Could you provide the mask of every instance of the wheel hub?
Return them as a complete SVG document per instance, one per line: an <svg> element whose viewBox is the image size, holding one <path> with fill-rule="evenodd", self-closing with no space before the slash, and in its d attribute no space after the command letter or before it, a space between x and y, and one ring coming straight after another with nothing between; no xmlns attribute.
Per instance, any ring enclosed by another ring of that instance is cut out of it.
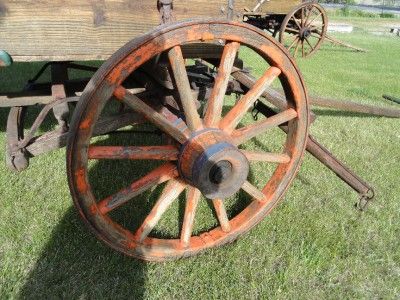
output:
<svg viewBox="0 0 400 300"><path fill-rule="evenodd" d="M182 146L178 163L180 173L183 178L202 192L204 196L210 199L223 199L231 196L238 192L248 176L249 170L249 164L247 159L243 153L231 142L229 137L220 130L216 129L207 129L196 133L191 137L187 143Z"/></svg>
<svg viewBox="0 0 400 300"><path fill-rule="evenodd" d="M210 179L211 182L215 184L220 184L229 179L232 174L233 168L232 170L232 165L229 161L225 160L217 162L213 167L212 167L209 175Z"/></svg>
<svg viewBox="0 0 400 300"><path fill-rule="evenodd" d="M308 28L303 28L301 31L301 38L304 39L305 39L311 36L311 30Z"/></svg>

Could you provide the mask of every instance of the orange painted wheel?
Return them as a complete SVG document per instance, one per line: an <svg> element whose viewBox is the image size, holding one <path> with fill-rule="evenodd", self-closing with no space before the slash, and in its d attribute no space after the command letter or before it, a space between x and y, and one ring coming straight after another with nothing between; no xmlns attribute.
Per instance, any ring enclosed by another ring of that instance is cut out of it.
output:
<svg viewBox="0 0 400 300"><path fill-rule="evenodd" d="M304 58L309 57L314 54L321 46L325 38L328 26L328 17L326 12L322 6L316 3L307 2L302 4L286 16L281 26L279 37L279 41L286 47L293 57L297 57L299 55Z"/></svg>
<svg viewBox="0 0 400 300"><path fill-rule="evenodd" d="M108 60L95 75L85 90L74 114L67 153L67 166L70 189L74 202L82 217L98 238L116 250L141 259L156 261L192 256L204 250L231 242L260 222L276 205L290 185L300 166L306 145L309 122L309 109L304 83L296 66L280 45L261 31L249 25L222 21L188 21L162 27L127 44ZM97 120L121 102L134 112L144 117L144 121L119 131L119 135L94 137ZM255 121L250 112L256 100L265 101L261 97L270 84L281 85L286 97L285 107L274 116ZM241 71L238 61L251 64L256 83L247 91L243 91L238 99L227 95L234 85L233 74ZM217 59L210 57L207 51L186 50L194 45L218 47L222 50ZM207 80L212 82L212 89L207 93L193 86ZM217 70L205 61L220 61ZM279 130L280 124L288 127L288 135ZM205 69L205 74L194 74L193 69ZM128 88L127 81L135 82L133 89ZM167 74L161 75L160 69L167 70ZM148 134L159 132L159 136Z"/></svg>

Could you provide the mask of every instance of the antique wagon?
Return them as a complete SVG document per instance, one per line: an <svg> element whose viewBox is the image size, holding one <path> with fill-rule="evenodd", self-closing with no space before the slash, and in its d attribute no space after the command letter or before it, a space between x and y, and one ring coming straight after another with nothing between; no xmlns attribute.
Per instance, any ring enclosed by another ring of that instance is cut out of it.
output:
<svg viewBox="0 0 400 300"><path fill-rule="evenodd" d="M246 8L244 15L244 21L269 32L275 37L278 37L279 41L286 47L293 57L300 55L303 57L308 57L314 54L320 47L325 39L328 26L328 18L324 9L315 1L304 1L298 0L284 1L277 1L259 0L256 6L251 10Z"/></svg>
<svg viewBox="0 0 400 300"><path fill-rule="evenodd" d="M306 149L340 176L368 201L373 190L307 134L311 120L306 88L301 75L290 55L277 41L254 26L242 22L243 16L254 3L249 0L226 1L180 0L140 1L136 0L46 1L15 1L1 0L0 5L0 46L3 65L19 62L47 62L20 93L2 93L0 106L11 106L7 127L7 164L13 170L20 171L26 168L31 157L68 145L67 150L67 172L72 197L83 219L97 237L113 248L128 255L148 260L161 260L191 256L203 250L231 242L257 224L279 203L297 173ZM294 1L279 1L282 10L271 10L282 15L293 7ZM178 220L174 229L162 228L164 217ZM52 111L57 121L53 127L47 124L43 130L44 120ZM177 202L184 204L177 215L168 213ZM215 219L206 221L208 205L213 208ZM72 76L75 69L96 74ZM105 63L98 69L92 61L106 59ZM201 226L196 228L195 218L201 219ZM39 81L46 73L50 81ZM271 85L283 91L277 94ZM30 111L34 105L43 109ZM187 196L178 201L184 191ZM194 17L198 19L179 21Z"/></svg>

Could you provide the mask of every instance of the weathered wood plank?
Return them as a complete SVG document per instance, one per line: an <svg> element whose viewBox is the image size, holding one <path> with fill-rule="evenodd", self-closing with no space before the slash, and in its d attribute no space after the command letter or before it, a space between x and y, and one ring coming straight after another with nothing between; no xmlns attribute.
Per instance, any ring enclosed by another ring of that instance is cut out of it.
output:
<svg viewBox="0 0 400 300"><path fill-rule="evenodd" d="M159 14L156 8L156 0L90 0L86 1L76 0L63 1L59 0L23 0L19 1L9 0L0 0L0 49L9 52L15 61L74 60L101 60L107 58L128 41L156 27L160 21ZM228 0L207 1L203 0L174 0L174 13L177 20L181 20L190 18L221 17L226 16ZM262 11L270 10L275 12L286 11L289 5L292 9L299 1L271 1L263 4ZM240 19L245 7L252 8L257 2L253 0L236 0L236 18Z"/></svg>

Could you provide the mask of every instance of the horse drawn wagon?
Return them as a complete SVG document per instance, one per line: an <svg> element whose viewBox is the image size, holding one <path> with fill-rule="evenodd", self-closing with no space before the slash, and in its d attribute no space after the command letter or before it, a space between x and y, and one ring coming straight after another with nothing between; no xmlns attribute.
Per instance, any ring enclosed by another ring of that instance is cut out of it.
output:
<svg viewBox="0 0 400 300"><path fill-rule="evenodd" d="M263 219L279 202L295 177L306 149L336 173L360 194L364 201L372 198L372 188L349 170L307 133L312 119L306 88L299 70L287 51L274 39L261 30L242 21L253 1L248 0L226 1L181 0L139 1L135 0L47 1L15 1L1 0L0 5L0 38L1 60L5 66L15 62L46 62L36 76L30 80L22 91L1 94L0 107L11 107L7 127L7 164L12 170L20 171L28 167L29 158L67 145L67 172L72 197L84 221L97 237L113 248L126 254L148 260L164 260L194 255L203 250L233 241ZM186 190L177 229L161 229L164 217ZM204 205L213 207L215 219L208 222L204 216ZM41 127L52 112L56 125L41 131ZM93 179L92 170L105 163L107 168ZM71 78L74 70L96 74ZM34 119L30 111L33 106L42 108ZM108 59L99 69L92 61ZM201 228L196 228L195 218L201 218ZM281 2L281 6L289 8L291 1ZM47 74L50 80L43 82L38 79ZM281 89L283 93L276 93L270 86ZM117 180L119 173L124 173L123 180ZM182 21L193 16L201 18ZM106 182L114 187L108 191Z"/></svg>

